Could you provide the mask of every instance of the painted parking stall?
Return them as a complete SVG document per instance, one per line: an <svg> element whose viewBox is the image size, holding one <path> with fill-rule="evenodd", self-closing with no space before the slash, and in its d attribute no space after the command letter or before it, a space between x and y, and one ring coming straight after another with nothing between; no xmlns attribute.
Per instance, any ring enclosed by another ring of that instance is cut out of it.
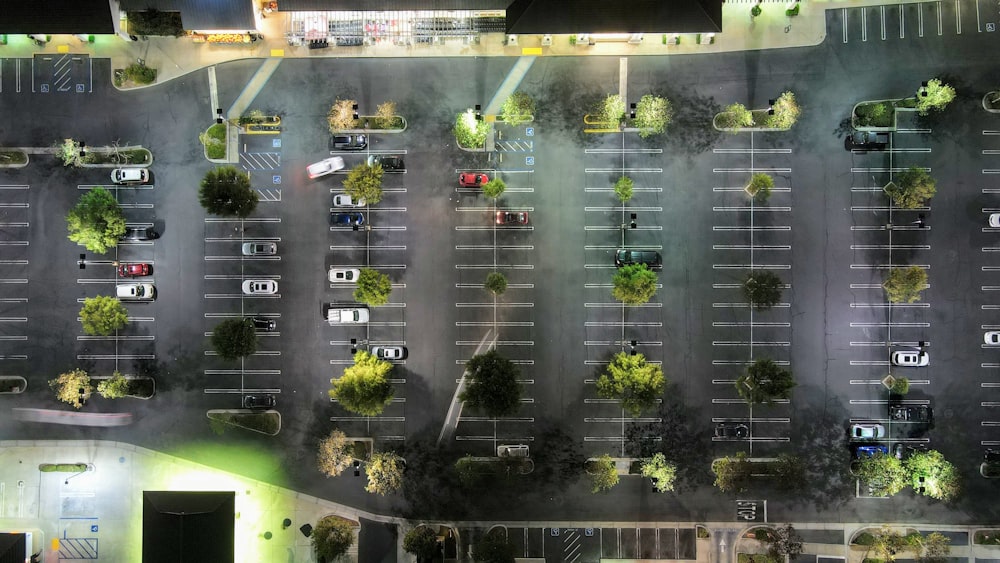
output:
<svg viewBox="0 0 1000 563"><path fill-rule="evenodd" d="M0 360L5 365L29 359L29 355L25 353L29 318L29 294L28 290L29 272L28 246L31 235L31 224L29 196L30 185L9 184L0 186L0 279ZM8 369L17 369L8 365Z"/></svg>
<svg viewBox="0 0 1000 563"><path fill-rule="evenodd" d="M983 263L974 280L980 285L980 311L978 317L983 338L980 342L979 358L980 362L979 379L981 393L978 412L983 433L979 445L987 449L1000 449L1000 383L996 383L996 374L1000 372L1000 345L995 345L987 335L1000 330L1000 250L1000 227L991 227L990 218L994 213L1000 213L1000 128L982 129L980 137L981 155L980 183L983 203L980 232L974 239L980 248ZM996 126L995 118L986 123Z"/></svg>
<svg viewBox="0 0 1000 563"><path fill-rule="evenodd" d="M997 14L996 5L986 0L936 0L932 1L844 8L827 10L829 36L838 38L843 43L865 43L902 41L917 42L936 39L946 35L957 36L979 33L991 33L997 31Z"/></svg>

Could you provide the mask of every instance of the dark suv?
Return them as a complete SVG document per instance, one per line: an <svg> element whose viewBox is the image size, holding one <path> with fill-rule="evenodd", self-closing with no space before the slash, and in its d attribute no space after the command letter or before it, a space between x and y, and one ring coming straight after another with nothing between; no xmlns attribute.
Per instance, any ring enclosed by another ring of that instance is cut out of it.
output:
<svg viewBox="0 0 1000 563"><path fill-rule="evenodd" d="M273 319L262 317L249 317L254 326L256 330L265 331L270 332L275 330L276 326L276 321Z"/></svg>
<svg viewBox="0 0 1000 563"><path fill-rule="evenodd" d="M159 236L152 227L127 227L125 233L121 236L121 240L128 241L146 241L158 238Z"/></svg>
<svg viewBox="0 0 1000 563"><path fill-rule="evenodd" d="M350 150L364 150L367 146L367 140L365 134L342 134L338 135L334 135L331 140L331 149Z"/></svg>
<svg viewBox="0 0 1000 563"><path fill-rule="evenodd" d="M733 423L719 423L715 428L715 437L722 439L746 439L749 435L749 429L746 424L740 423Z"/></svg>
<svg viewBox="0 0 1000 563"><path fill-rule="evenodd" d="M615 255L615 266L620 267L636 264L644 264L651 268L655 268L661 266L661 257L659 253L655 251L645 250L619 249Z"/></svg>
<svg viewBox="0 0 1000 563"><path fill-rule="evenodd" d="M274 408L276 402L273 395L248 395L244 397L244 408L251 409L267 409Z"/></svg>
<svg viewBox="0 0 1000 563"><path fill-rule="evenodd" d="M387 155L369 155L367 162L371 167L377 164L381 166L384 172L391 173L401 173L406 171L404 162L401 156Z"/></svg>
<svg viewBox="0 0 1000 563"><path fill-rule="evenodd" d="M913 405L909 406L899 405L891 405L889 408L889 418L894 421L901 421L927 423L932 422L933 415L932 408L927 405Z"/></svg>

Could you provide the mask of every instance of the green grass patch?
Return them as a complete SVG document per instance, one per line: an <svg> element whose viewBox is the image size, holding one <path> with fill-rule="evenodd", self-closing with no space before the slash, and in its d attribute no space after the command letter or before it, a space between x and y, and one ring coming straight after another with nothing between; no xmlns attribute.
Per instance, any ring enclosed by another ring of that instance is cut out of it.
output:
<svg viewBox="0 0 1000 563"><path fill-rule="evenodd" d="M874 537L871 533L863 532L857 536L852 543L855 545L867 546L871 546L874 542Z"/></svg>
<svg viewBox="0 0 1000 563"><path fill-rule="evenodd" d="M244 428L260 432L271 435L277 434L280 427L280 419L278 413L231 413L224 412L220 413L209 413L207 418L227 424Z"/></svg>
<svg viewBox="0 0 1000 563"><path fill-rule="evenodd" d="M11 165L23 164L27 163L27 154L23 152L14 150L4 149L6 150L0 150L0 164Z"/></svg>
<svg viewBox="0 0 1000 563"><path fill-rule="evenodd" d="M760 554L738 553L738 563L784 563L777 558L773 557L768 554Z"/></svg>
<svg viewBox="0 0 1000 563"><path fill-rule="evenodd" d="M88 466L86 463L78 463L74 464L39 464L39 471L44 472L55 472L78 473L87 470Z"/></svg>
<svg viewBox="0 0 1000 563"><path fill-rule="evenodd" d="M974 536L974 543L978 545L1000 545L1000 529L991 529L987 530L977 531Z"/></svg>
<svg viewBox="0 0 1000 563"><path fill-rule="evenodd" d="M224 123L221 124L217 123L210 127L207 131L199 136L199 140L205 147L206 155L212 159L224 159L227 155L227 125Z"/></svg>

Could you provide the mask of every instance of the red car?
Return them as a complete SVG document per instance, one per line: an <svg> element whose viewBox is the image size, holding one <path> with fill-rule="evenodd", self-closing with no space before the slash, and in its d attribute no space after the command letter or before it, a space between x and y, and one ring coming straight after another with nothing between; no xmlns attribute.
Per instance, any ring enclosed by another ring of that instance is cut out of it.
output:
<svg viewBox="0 0 1000 563"><path fill-rule="evenodd" d="M479 187L489 182L489 177L484 173L464 172L459 174L459 183L461 187Z"/></svg>
<svg viewBox="0 0 1000 563"><path fill-rule="evenodd" d="M496 211L496 225L528 225L528 213L524 211L519 212L511 211Z"/></svg>
<svg viewBox="0 0 1000 563"><path fill-rule="evenodd" d="M122 277L137 277L150 275L152 271L152 267L150 264L142 263L124 263L119 265L118 274Z"/></svg>

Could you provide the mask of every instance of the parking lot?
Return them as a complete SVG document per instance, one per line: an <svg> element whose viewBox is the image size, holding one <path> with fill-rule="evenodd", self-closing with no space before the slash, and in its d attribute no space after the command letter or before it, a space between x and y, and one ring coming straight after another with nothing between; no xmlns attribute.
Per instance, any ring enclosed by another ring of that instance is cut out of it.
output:
<svg viewBox="0 0 1000 563"><path fill-rule="evenodd" d="M28 248L33 218L29 200L30 185L0 185L0 312L0 357L6 365L15 360L29 360L24 343L29 338L26 331L29 313L28 300L29 263ZM18 369L13 365L3 369Z"/></svg>

